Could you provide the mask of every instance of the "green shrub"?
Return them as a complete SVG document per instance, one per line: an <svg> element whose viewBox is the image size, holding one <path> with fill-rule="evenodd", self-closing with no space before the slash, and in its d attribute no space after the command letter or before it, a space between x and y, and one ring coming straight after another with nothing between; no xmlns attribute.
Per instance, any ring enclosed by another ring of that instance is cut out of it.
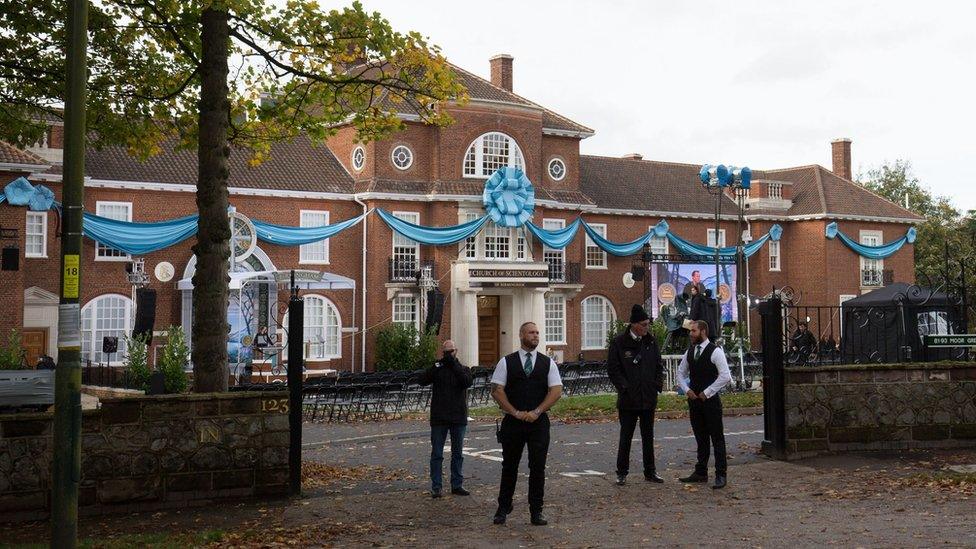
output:
<svg viewBox="0 0 976 549"><path fill-rule="evenodd" d="M146 391L148 390L150 371L148 365L148 350L146 341L147 337L144 333L133 337L125 336L127 350L124 362L130 387L136 388Z"/></svg>
<svg viewBox="0 0 976 549"><path fill-rule="evenodd" d="M186 343L185 336L182 328L177 326L169 326L167 330L167 340L161 351L157 365L157 369L163 373L165 381L165 389L167 393L182 393L187 390L189 383L186 368L189 358L190 351Z"/></svg>
<svg viewBox="0 0 976 549"><path fill-rule="evenodd" d="M658 345L658 347L663 353L664 346L668 333L668 328L662 317L660 317L650 324L649 332L655 339Z"/></svg>
<svg viewBox="0 0 976 549"><path fill-rule="evenodd" d="M17 370L26 368L24 360L25 352L21 344L20 334L15 328L8 333L6 345L0 346L0 370Z"/></svg>
<svg viewBox="0 0 976 549"><path fill-rule="evenodd" d="M426 368L436 360L437 346L437 338L432 328L421 333L412 325L394 323L380 329L377 335L377 356L375 366L376 371L403 370L413 370Z"/></svg>
<svg viewBox="0 0 976 549"><path fill-rule="evenodd" d="M629 323L619 319L615 319L611 324L606 336L605 348L609 348L614 338L625 330L629 328Z"/></svg>

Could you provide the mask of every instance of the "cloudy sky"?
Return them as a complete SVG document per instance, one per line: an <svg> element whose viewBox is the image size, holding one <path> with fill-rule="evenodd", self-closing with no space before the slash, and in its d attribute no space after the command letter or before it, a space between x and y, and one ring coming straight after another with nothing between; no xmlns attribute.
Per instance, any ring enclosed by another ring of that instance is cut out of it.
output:
<svg viewBox="0 0 976 549"><path fill-rule="evenodd" d="M517 1L467 2L424 0L362 0L367 9L382 12L398 30L417 30L439 45L451 61L487 79L489 57L500 52L514 55L514 91L596 130L597 134L582 142L583 153L616 156L636 151L650 159L696 163L728 163L763 169L818 163L830 168L830 140L842 136L852 138L854 174L896 159L910 160L919 179L936 193L951 196L958 208L976 209L975 161L976 95L976 1L735 1Z"/></svg>

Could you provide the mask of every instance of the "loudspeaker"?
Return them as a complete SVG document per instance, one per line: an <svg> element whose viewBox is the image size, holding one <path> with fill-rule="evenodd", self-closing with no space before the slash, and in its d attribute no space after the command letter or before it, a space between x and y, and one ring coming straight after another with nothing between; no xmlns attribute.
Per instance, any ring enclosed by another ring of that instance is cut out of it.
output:
<svg viewBox="0 0 976 549"><path fill-rule="evenodd" d="M19 261L20 251L19 247L10 246L2 249L2 259L0 259L0 270L9 271L15 271L19 270Z"/></svg>
<svg viewBox="0 0 976 549"><path fill-rule="evenodd" d="M643 281L645 273L645 269L643 265L632 265L631 273L634 281Z"/></svg>
<svg viewBox="0 0 976 549"><path fill-rule="evenodd" d="M114 336L105 336L103 338L102 353L107 354L112 354L117 352L118 348L118 338Z"/></svg>
<svg viewBox="0 0 976 549"><path fill-rule="evenodd" d="M163 372L157 370L150 375L149 382L149 395L157 395L166 394L165 383L165 377Z"/></svg>
<svg viewBox="0 0 976 549"><path fill-rule="evenodd" d="M147 288L139 288L136 292L136 317L132 334L134 337L141 334L145 334L147 347L151 342L155 316L156 300L156 290Z"/></svg>
<svg viewBox="0 0 976 549"><path fill-rule="evenodd" d="M426 328L436 327L434 332L439 335L440 327L442 322L443 308L445 299L444 294L438 289L428 291L428 308L425 323Z"/></svg>

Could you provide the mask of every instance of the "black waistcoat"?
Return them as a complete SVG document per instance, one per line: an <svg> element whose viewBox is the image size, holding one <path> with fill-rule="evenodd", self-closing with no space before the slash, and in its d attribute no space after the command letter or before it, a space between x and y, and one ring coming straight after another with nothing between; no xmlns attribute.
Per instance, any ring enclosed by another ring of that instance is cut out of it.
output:
<svg viewBox="0 0 976 549"><path fill-rule="evenodd" d="M515 352L506 356L505 360L507 371L507 377L505 389L506 396L511 404L516 410L527 411L532 411L542 404L548 392L548 376L552 361L545 355L537 352L533 370L530 375L526 377L519 353Z"/></svg>
<svg viewBox="0 0 976 549"><path fill-rule="evenodd" d="M718 377L718 368L712 363L711 359L712 353L716 348L714 344L710 342L703 349L697 361L694 358L694 351L697 346L692 346L688 351L687 357L690 373L690 389L697 393L702 391L716 381Z"/></svg>

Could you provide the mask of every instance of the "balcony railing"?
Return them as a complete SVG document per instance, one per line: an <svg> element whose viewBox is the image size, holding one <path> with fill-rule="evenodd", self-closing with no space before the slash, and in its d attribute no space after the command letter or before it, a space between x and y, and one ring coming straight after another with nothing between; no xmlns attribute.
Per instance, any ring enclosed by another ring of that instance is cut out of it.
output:
<svg viewBox="0 0 976 549"><path fill-rule="evenodd" d="M416 282L419 278L419 273L421 269L428 266L431 267L431 275L436 279L433 270L433 260L419 260L415 258L389 258L389 282Z"/></svg>
<svg viewBox="0 0 976 549"><path fill-rule="evenodd" d="M882 287L883 275L882 270L869 269L861 270L861 287Z"/></svg>
<svg viewBox="0 0 976 549"><path fill-rule="evenodd" d="M547 260L549 273L549 279L550 283L555 283L578 284L580 281L580 263L574 263L556 260Z"/></svg>

